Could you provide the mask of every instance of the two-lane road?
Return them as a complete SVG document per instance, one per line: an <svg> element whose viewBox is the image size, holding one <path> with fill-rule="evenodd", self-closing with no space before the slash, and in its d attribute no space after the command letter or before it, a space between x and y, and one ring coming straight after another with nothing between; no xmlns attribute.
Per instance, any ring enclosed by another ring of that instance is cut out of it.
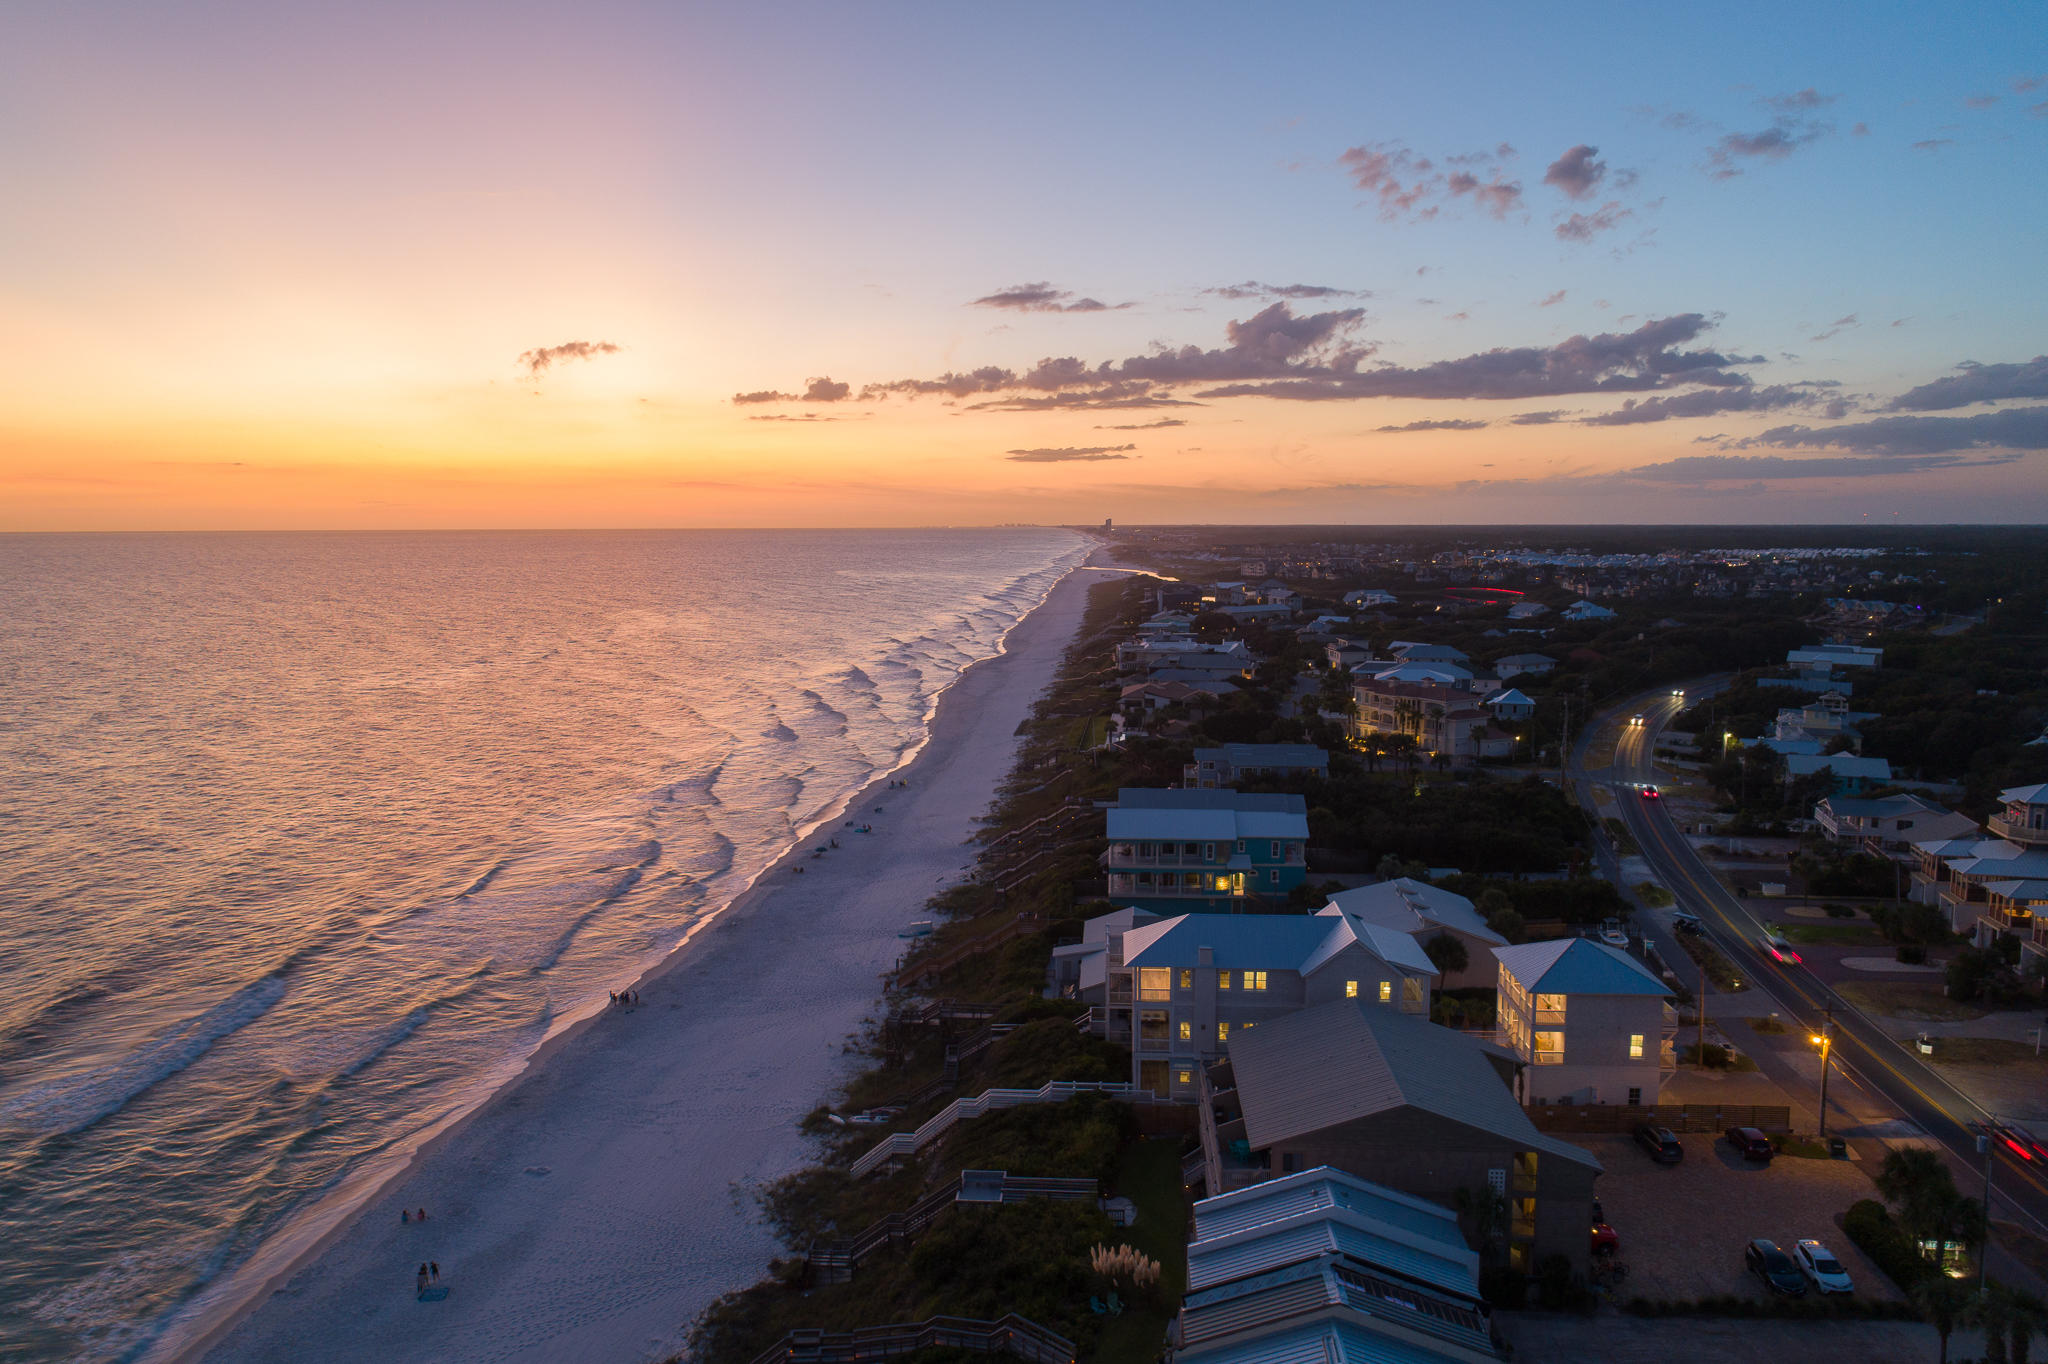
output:
<svg viewBox="0 0 2048 1364"><path fill-rule="evenodd" d="M1974 1134L1966 1125L1991 1116L1801 967L1777 964L1763 947L1767 925L1720 883L1674 823L1662 800L1646 798L1631 785L1656 782L1653 760L1657 734L1686 703L1674 695L1649 696L1624 714L1611 775L1624 822L1656 875L1676 896L1681 907L1698 915L1718 947L1734 962L1745 979L1771 996L1802 1029L1819 1031L1825 1008L1833 1006L1833 1061L1953 1154L1965 1169L1982 1172ZM2048 1232L2048 1176L2041 1159L2027 1162L2003 1153L1997 1157L1993 1180L1998 1216L2017 1214L2037 1232ZM1640 726L1627 721L1635 713L1643 716Z"/></svg>

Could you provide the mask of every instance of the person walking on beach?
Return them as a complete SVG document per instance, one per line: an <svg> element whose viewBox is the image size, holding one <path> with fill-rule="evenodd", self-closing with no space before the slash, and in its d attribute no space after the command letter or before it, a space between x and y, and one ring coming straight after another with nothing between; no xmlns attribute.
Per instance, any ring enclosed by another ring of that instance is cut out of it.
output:
<svg viewBox="0 0 2048 1364"><path fill-rule="evenodd" d="M411 1219L409 1210L401 1209L401 1220L402 1224L409 1224Z"/></svg>
<svg viewBox="0 0 2048 1364"><path fill-rule="evenodd" d="M427 1214L425 1209L422 1207L417 1210L416 1217L418 1221L424 1223L427 1219Z"/></svg>
<svg viewBox="0 0 2048 1364"><path fill-rule="evenodd" d="M438 1283L439 1275L438 1262L429 1262L429 1269L432 1282Z"/></svg>
<svg viewBox="0 0 2048 1364"><path fill-rule="evenodd" d="M428 1265L423 1262L419 1267L416 1277L416 1290L418 1294L424 1295L430 1282Z"/></svg>

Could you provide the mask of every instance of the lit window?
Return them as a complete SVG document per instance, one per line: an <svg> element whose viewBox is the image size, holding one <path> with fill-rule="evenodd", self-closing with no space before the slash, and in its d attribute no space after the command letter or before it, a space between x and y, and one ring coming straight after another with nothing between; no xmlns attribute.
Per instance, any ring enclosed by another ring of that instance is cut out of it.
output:
<svg viewBox="0 0 2048 1364"><path fill-rule="evenodd" d="M1184 1086L1192 1083L1192 1070L1183 1068L1177 1071L1177 1082Z"/></svg>
<svg viewBox="0 0 2048 1364"><path fill-rule="evenodd" d="M1630 1034L1629 1039L1629 1059L1642 1059L1644 1052L1644 1034Z"/></svg>
<svg viewBox="0 0 2048 1364"><path fill-rule="evenodd" d="M1392 985L1390 981L1381 980L1378 987L1378 998L1381 1003L1390 1002L1392 997Z"/></svg>
<svg viewBox="0 0 2048 1364"><path fill-rule="evenodd" d="M1229 1034L1230 1024L1226 1021L1218 1023L1218 1041L1227 1041Z"/></svg>
<svg viewBox="0 0 2048 1364"><path fill-rule="evenodd" d="M1244 989L1264 991L1267 987L1267 972L1262 971L1246 971L1242 973L1242 985Z"/></svg>
<svg viewBox="0 0 2048 1364"><path fill-rule="evenodd" d="M1355 980L1347 980L1345 983L1345 998L1356 998L1358 994L1359 981Z"/></svg>
<svg viewBox="0 0 2048 1364"><path fill-rule="evenodd" d="M1179 1023L1179 1036L1182 1041L1189 1041L1192 1039L1192 1023L1189 1021L1183 1021Z"/></svg>
<svg viewBox="0 0 2048 1364"><path fill-rule="evenodd" d="M1221 970L1218 974L1218 989L1227 990L1231 988L1231 981L1232 973L1228 970Z"/></svg>
<svg viewBox="0 0 2048 1364"><path fill-rule="evenodd" d="M1425 983L1422 979L1413 977L1403 978L1403 999L1404 1003L1414 1004L1422 1002L1424 997Z"/></svg>
<svg viewBox="0 0 2048 1364"><path fill-rule="evenodd" d="M1566 1020L1567 996L1563 994L1537 993L1535 997L1535 1009L1537 1021L1563 1024Z"/></svg>
<svg viewBox="0 0 2048 1364"><path fill-rule="evenodd" d="M1534 1063L1541 1065L1563 1063L1564 1035L1563 1031L1547 1031L1539 1030L1534 1033Z"/></svg>
<svg viewBox="0 0 2048 1364"><path fill-rule="evenodd" d="M1224 875L1217 875L1214 879L1214 890L1221 892L1229 891L1232 885L1230 876Z"/></svg>
<svg viewBox="0 0 2048 1364"><path fill-rule="evenodd" d="M1191 989L1193 984L1193 974L1191 969L1184 968L1179 971L1179 987L1184 990Z"/></svg>
<svg viewBox="0 0 2048 1364"><path fill-rule="evenodd" d="M1140 968L1138 972L1138 997L1142 1000L1152 1001L1169 999L1171 992L1171 971L1167 968Z"/></svg>

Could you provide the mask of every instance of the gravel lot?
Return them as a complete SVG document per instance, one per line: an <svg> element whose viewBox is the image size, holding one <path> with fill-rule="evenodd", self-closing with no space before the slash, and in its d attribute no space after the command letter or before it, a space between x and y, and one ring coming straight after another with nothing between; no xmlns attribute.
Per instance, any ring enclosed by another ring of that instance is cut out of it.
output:
<svg viewBox="0 0 2048 1364"><path fill-rule="evenodd" d="M1566 1134L1597 1157L1606 1170L1595 1186L1608 1220L1620 1235L1622 1260L1630 1267L1622 1298L1690 1299L1727 1294L1763 1297L1762 1285L1743 1269L1742 1250L1748 1239L1763 1235L1787 1249L1799 1238L1819 1239L1839 1256L1855 1284L1859 1298L1897 1300L1897 1290L1838 1228L1837 1219L1857 1199L1874 1196L1871 1183L1855 1162L1778 1157L1764 1167L1743 1162L1718 1136L1696 1133L1681 1135L1687 1157L1675 1166L1658 1166L1627 1137Z"/></svg>

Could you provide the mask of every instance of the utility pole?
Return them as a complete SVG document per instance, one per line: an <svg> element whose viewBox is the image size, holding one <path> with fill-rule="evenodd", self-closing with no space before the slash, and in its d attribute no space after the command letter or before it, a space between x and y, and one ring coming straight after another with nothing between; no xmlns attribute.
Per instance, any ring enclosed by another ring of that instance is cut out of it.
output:
<svg viewBox="0 0 2048 1364"><path fill-rule="evenodd" d="M1700 990L1698 998L1698 1044L1696 1052L1696 1061L1700 1069L1706 1070L1705 1052L1707 1020L1706 1003L1705 1004L1708 983L1706 968L1703 961L1700 965Z"/></svg>
<svg viewBox="0 0 2048 1364"><path fill-rule="evenodd" d="M1992 1174L1996 1156L1996 1146L1991 1134L1997 1120L1993 1113L1988 1124L1979 1126L1977 1140L1978 1149L1984 1156L1984 1188L1985 1241L1978 1249L1977 1292L1981 1296L1985 1286L1985 1265L1988 1258L1989 1236L1992 1211Z"/></svg>
<svg viewBox="0 0 2048 1364"><path fill-rule="evenodd" d="M1826 1115L1827 1093L1831 1054L1832 1004L1824 1006L1824 1022L1821 1034L1813 1039L1820 1049L1822 1064L1820 1090L1819 1135L1824 1141L1826 1136Z"/></svg>

